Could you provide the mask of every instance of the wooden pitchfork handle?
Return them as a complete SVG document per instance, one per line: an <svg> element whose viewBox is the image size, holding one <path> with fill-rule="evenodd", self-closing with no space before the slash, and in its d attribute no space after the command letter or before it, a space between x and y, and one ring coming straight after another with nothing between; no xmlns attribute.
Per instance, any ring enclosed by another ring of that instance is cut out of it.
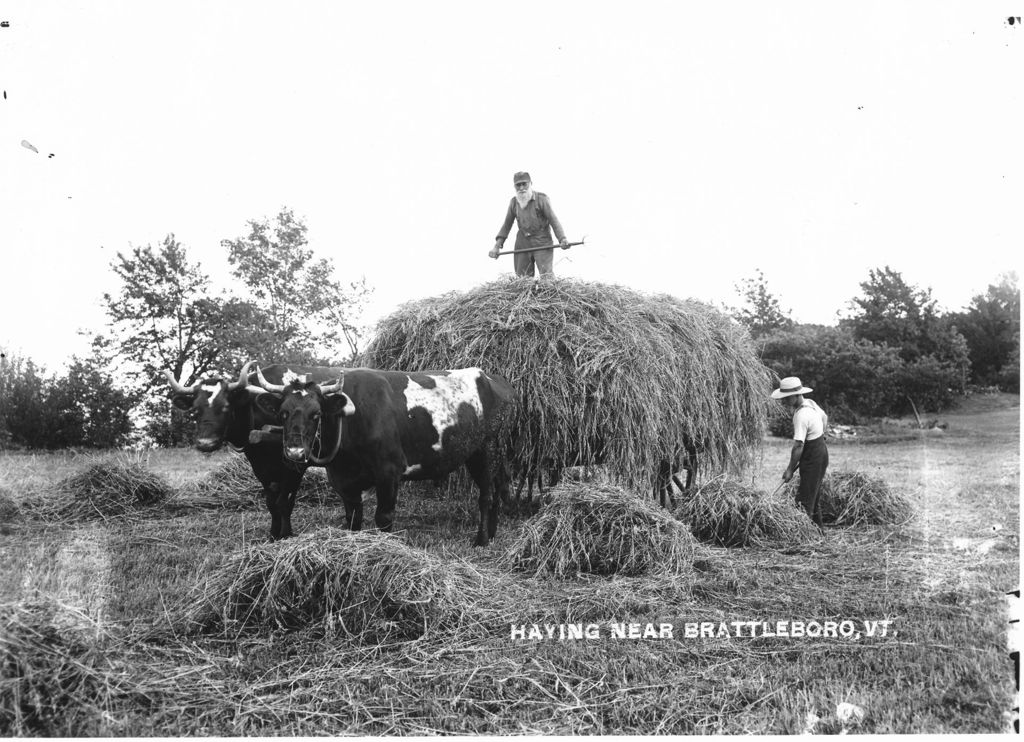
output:
<svg viewBox="0 0 1024 742"><path fill-rule="evenodd" d="M521 250L511 250L499 251L498 256L502 255L518 253L527 253L542 250L558 248L562 249L570 247L584 244L584 240L576 242L569 242L565 244L555 244L546 246L526 248Z"/></svg>

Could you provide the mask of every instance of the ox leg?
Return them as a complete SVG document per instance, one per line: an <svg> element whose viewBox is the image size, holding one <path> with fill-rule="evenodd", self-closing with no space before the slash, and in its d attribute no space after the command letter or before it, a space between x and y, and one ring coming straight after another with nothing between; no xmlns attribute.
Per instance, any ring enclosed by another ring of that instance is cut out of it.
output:
<svg viewBox="0 0 1024 742"><path fill-rule="evenodd" d="M282 493L278 499L280 515L280 525L281 529L280 538L284 539L295 535L292 528L291 517L297 495L297 489L291 489Z"/></svg>
<svg viewBox="0 0 1024 742"><path fill-rule="evenodd" d="M288 469L282 473L278 486L277 508L280 520L280 539L288 538L294 535L291 521L291 517L296 500L298 490L301 484L305 469L297 470Z"/></svg>
<svg viewBox="0 0 1024 742"><path fill-rule="evenodd" d="M671 494L672 467L670 462L666 460L662 460L659 464L659 468L655 486L655 497L659 500L662 507L667 507L669 498Z"/></svg>
<svg viewBox="0 0 1024 742"><path fill-rule="evenodd" d="M345 510L345 527L353 531L361 530L363 515L363 491L370 485L358 477L346 476L328 466L327 473L329 482L334 490L341 495Z"/></svg>
<svg viewBox="0 0 1024 742"><path fill-rule="evenodd" d="M361 530L363 515L362 489L356 487L342 492L342 496L345 510L345 518L346 526L349 530L356 531Z"/></svg>
<svg viewBox="0 0 1024 742"><path fill-rule="evenodd" d="M377 504L374 521L380 531L389 532L393 530L395 512L400 478L396 473L392 475L380 477L376 483Z"/></svg>
<svg viewBox="0 0 1024 742"><path fill-rule="evenodd" d="M698 466L698 456L696 446L689 442L686 448L686 456L685 467L687 471L686 484L686 490L689 491L697 474Z"/></svg>
<svg viewBox="0 0 1024 742"><path fill-rule="evenodd" d="M280 510L278 504L280 492L280 483L276 482L271 482L265 485L264 490L265 502L267 509L271 516L271 525L270 534L271 540L279 540L282 536L282 519Z"/></svg>
<svg viewBox="0 0 1024 742"><path fill-rule="evenodd" d="M496 500L492 492L491 473L489 467L489 459L485 452L478 452L466 460L466 467L480 491L478 503L479 507L479 523L474 545L483 547L488 545L490 538L495 535L497 524L497 512L494 506Z"/></svg>

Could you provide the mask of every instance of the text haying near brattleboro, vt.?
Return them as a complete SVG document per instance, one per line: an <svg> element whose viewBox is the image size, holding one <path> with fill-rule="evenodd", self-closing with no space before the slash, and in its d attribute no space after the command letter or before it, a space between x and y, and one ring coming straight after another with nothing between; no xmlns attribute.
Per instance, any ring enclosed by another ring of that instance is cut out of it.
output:
<svg viewBox="0 0 1024 742"><path fill-rule="evenodd" d="M861 621L847 620L805 621L789 620L769 621L687 622L681 623L682 633L677 633L673 623L610 622L606 624L591 623L547 624L510 624L510 640L557 640L632 639L637 640L682 638L691 639L740 638L841 638L855 641L865 637L888 637L892 619L866 620Z"/></svg>

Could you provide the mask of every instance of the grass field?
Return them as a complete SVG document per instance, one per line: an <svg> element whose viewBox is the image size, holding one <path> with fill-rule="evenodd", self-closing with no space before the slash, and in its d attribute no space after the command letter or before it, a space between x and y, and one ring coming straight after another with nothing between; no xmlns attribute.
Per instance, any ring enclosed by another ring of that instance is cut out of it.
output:
<svg viewBox="0 0 1024 742"><path fill-rule="evenodd" d="M1008 731L1014 720L1014 667L1008 651L1008 592L1019 586L1019 397L1005 395L968 399L960 410L939 416L949 427L885 444L831 443L831 470L858 470L881 478L916 505L916 519L898 526L831 528L814 543L731 549L701 546L691 572L627 578L581 575L560 581L509 572L501 560L527 516L502 516L497 539L485 550L471 548L476 512L473 497L409 486L400 495L397 522L402 541L469 575L475 586L473 610L454 623L427 625L421 637L355 641L333 632L272 630L186 633L182 621L194 591L231 558L266 541L270 520L261 507L197 512L157 507L128 517L41 523L31 517L29 504L94 459L70 454L0 455L0 493L22 509L0 528L0 621L3 668L0 683L0 733L85 736L424 734L629 734L857 732L950 733ZM144 463L179 489L223 464L230 455L160 450ZM756 636L730 622L783 622L852 625L860 636ZM340 502L300 498L293 521L300 535L341 525ZM773 491L789 454L787 441L767 439L751 485ZM595 639L513 638L512 627L577 624L598 626ZM611 623L672 624L672 638L615 638ZM687 624L709 623L716 635L687 637ZM862 718L843 721L839 709L844 702L862 709ZM22 644L11 638L18 627L29 630Z"/></svg>

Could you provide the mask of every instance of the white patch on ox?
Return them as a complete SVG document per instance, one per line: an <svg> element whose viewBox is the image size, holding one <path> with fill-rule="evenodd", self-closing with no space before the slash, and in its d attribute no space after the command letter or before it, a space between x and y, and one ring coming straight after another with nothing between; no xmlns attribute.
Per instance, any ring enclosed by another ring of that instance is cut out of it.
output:
<svg viewBox="0 0 1024 742"><path fill-rule="evenodd" d="M210 395L208 403L212 405L214 401L221 392L222 390L222 384L218 381L209 391Z"/></svg>
<svg viewBox="0 0 1024 742"><path fill-rule="evenodd" d="M413 465L409 466L405 469L404 474L406 476L420 472L422 468L418 463Z"/></svg>
<svg viewBox="0 0 1024 742"><path fill-rule="evenodd" d="M479 368L467 368L453 371L443 376L430 376L437 383L435 388L425 388L411 377L405 392L408 411L418 406L424 409L430 414L434 428L438 434L438 441L433 446L433 450L441 451L444 431L458 423L458 410L462 404L470 405L479 419L483 420L483 407L477 389L477 379L483 374Z"/></svg>

